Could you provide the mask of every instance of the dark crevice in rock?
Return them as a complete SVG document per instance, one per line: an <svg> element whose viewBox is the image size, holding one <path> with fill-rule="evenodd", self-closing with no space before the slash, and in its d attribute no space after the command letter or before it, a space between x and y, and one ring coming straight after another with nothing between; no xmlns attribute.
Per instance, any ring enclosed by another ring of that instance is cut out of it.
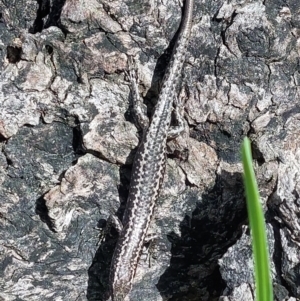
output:
<svg viewBox="0 0 300 301"><path fill-rule="evenodd" d="M225 137L230 138L231 138L231 133L229 132L225 129L220 129L220 133L224 135Z"/></svg>
<svg viewBox="0 0 300 301"><path fill-rule="evenodd" d="M67 30L61 23L60 18L62 9L66 1L67 0L54 0L47 20L44 28L48 28L52 26L55 26L61 29L64 34L66 35L68 31Z"/></svg>
<svg viewBox="0 0 300 301"><path fill-rule="evenodd" d="M46 223L50 230L54 232L56 232L53 221L49 216L49 211L45 203L43 196L41 196L36 202L36 207L35 211L37 215L39 215L40 218L42 222Z"/></svg>
<svg viewBox="0 0 300 301"><path fill-rule="evenodd" d="M9 46L7 46L7 58L9 62L14 64L20 61L21 57L22 49L21 47Z"/></svg>
<svg viewBox="0 0 300 301"><path fill-rule="evenodd" d="M73 134L72 145L74 152L77 156L81 156L85 154L86 154L86 149L83 142L83 135L81 129L80 124L77 118L75 120L75 124L78 124L74 127L73 128Z"/></svg>
<svg viewBox="0 0 300 301"><path fill-rule="evenodd" d="M97 301L102 300L100 301L108 300L109 296L109 274L110 266L114 249L117 241L117 235L115 232L112 236L108 236L105 238L105 242L102 242L95 255L93 262L88 271L88 284L86 296L88 301ZM101 273L98 272L101 271Z"/></svg>
<svg viewBox="0 0 300 301"><path fill-rule="evenodd" d="M7 139L0 134L0 143L5 142Z"/></svg>
<svg viewBox="0 0 300 301"><path fill-rule="evenodd" d="M30 33L34 34L38 32L42 32L42 30L48 28L52 26L55 26L61 29L65 35L66 35L68 31L67 30L61 23L60 18L62 9L66 1L67 0L54 0L51 6L50 1L51 0L38 0L38 8L36 18L33 25L29 30ZM48 16L47 21L43 20Z"/></svg>
<svg viewBox="0 0 300 301"><path fill-rule="evenodd" d="M251 144L252 152L253 159L257 161L260 167L261 166L265 163L265 160L263 154L260 150L256 143L254 142Z"/></svg>
<svg viewBox="0 0 300 301"><path fill-rule="evenodd" d="M37 0L38 4L38 8L36 18L34 22L32 27L29 29L29 33L36 34L34 33L40 32L43 30L44 26L44 18L49 14L50 10L50 0Z"/></svg>
<svg viewBox="0 0 300 301"><path fill-rule="evenodd" d="M223 45L226 46L226 47L230 53L232 53L229 47L228 48L228 44L226 40L226 32L229 27L233 24L235 17L239 14L234 11L231 16L230 21L229 19L226 25L225 29L223 29L220 33L220 35L222 39Z"/></svg>
<svg viewBox="0 0 300 301"><path fill-rule="evenodd" d="M130 179L131 175L131 169L124 165L125 166L120 167L120 183L118 187L119 198L122 205L123 203L124 207L123 209L125 209L125 204L127 200L129 192Z"/></svg>
<svg viewBox="0 0 300 301"><path fill-rule="evenodd" d="M60 183L64 177L67 170L65 170L59 175L58 180Z"/></svg>
<svg viewBox="0 0 300 301"><path fill-rule="evenodd" d="M157 286L163 298L174 301L180 300L185 301L198 300L202 300L205 295L205 300L214 300L221 295L226 286L224 281L221 276L218 265L218 261L232 244L233 245L242 234L242 225L246 219L246 211L245 202L243 202L243 191L241 174L231 174L223 173L218 179L213 189L207 193L203 195L201 200L191 202L198 204L191 217L186 216L181 223L181 237L174 233L170 233L168 238L172 245L171 251L172 255L169 267L161 277ZM235 187L236 195L229 194L228 187L233 184ZM191 191L189 198L197 198L199 197Z"/></svg>
<svg viewBox="0 0 300 301"><path fill-rule="evenodd" d="M50 45L46 45L45 47L49 55L52 55L53 51L53 47Z"/></svg>
<svg viewBox="0 0 300 301"><path fill-rule="evenodd" d="M6 155L6 161L8 166L12 165L13 163L11 159L9 159Z"/></svg>
<svg viewBox="0 0 300 301"><path fill-rule="evenodd" d="M185 186L188 187L193 188L194 186L194 188L198 186L194 184L189 181L187 177L185 179Z"/></svg>

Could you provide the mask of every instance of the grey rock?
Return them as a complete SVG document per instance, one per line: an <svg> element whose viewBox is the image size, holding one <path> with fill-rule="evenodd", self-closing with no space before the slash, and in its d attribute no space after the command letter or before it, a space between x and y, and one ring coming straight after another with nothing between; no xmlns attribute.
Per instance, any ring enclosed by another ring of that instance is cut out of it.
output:
<svg viewBox="0 0 300 301"><path fill-rule="evenodd" d="M171 52L173 39L181 19L180 1L55 1L8 1L0 0L0 264L0 300L107 300L109 266L117 235L112 228L101 242L105 221L111 213L121 218L129 188L131 166L141 133L135 125L132 109L130 88L126 74L128 55L135 56L138 62L140 82L139 87L150 116L158 94L161 80ZM211 1L206 0L195 3L193 28L181 85L185 105L184 114L186 126L184 135L168 143L167 169L163 186L150 229L157 237L142 256L131 294L131 300L203 300L254 300L254 292L251 248L242 180L242 167L240 161L240 143L246 134L251 140L256 174L268 227L275 300L299 301L299 247L300 143L299 68L300 6L298 0L280 1Z"/></svg>

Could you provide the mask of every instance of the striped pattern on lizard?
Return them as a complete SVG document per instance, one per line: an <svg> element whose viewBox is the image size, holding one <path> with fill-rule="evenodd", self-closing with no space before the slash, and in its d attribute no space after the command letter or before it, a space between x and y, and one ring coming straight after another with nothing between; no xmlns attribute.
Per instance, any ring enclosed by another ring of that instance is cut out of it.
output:
<svg viewBox="0 0 300 301"><path fill-rule="evenodd" d="M110 293L113 301L123 301L130 291L147 232L153 213L155 204L158 198L165 170L166 156L166 145L167 139L170 135L174 136L175 132L170 129L171 115L177 96L176 90L182 70L191 30L192 20L192 15L194 0L186 0L185 5L184 12L178 37L176 41L168 67L164 76L162 86L151 122L147 128L148 119L143 118L142 124L145 128L143 138L138 148L133 165L129 194L124 215L122 222L123 227L120 233L112 260L110 271ZM133 79L134 75L131 73L131 82L135 101L139 101L136 82Z"/></svg>

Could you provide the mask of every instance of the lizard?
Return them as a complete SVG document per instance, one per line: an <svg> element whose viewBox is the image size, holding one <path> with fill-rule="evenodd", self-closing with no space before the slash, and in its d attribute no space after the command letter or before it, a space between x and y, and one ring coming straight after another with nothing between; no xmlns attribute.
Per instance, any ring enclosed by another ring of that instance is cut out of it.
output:
<svg viewBox="0 0 300 301"><path fill-rule="evenodd" d="M142 111L137 105L142 103L139 98L138 88L136 83L134 71L130 70L130 78L134 100L136 107L136 113L139 118L139 122L144 131L143 137L141 141L135 156L132 169L129 193L124 214L122 221L117 221L120 233L112 259L109 278L110 294L113 301L123 301L131 290L133 281L148 229L163 180L166 162L166 143L168 138L178 136L183 129L183 122L178 119L180 118L178 110L177 94L176 90L183 67L187 48L191 31L194 0L185 0L184 11L178 37L175 43L169 64L163 78L162 85L150 124L147 117L142 115ZM170 128L173 106L174 104L176 117L179 123L178 128Z"/></svg>

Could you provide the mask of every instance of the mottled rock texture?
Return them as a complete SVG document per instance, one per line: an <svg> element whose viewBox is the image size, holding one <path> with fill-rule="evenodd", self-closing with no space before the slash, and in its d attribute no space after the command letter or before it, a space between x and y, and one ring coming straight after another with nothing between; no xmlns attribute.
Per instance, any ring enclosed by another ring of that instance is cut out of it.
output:
<svg viewBox="0 0 300 301"><path fill-rule="evenodd" d="M161 80L169 59L181 18L180 1L163 0L76 0L0 0L0 299L5 301L36 300L108 300L107 289L109 266L117 236L114 228L99 242L105 222L111 213L122 217L128 191L132 162L142 132L135 126L130 88L126 74L128 55L135 56L139 66L140 88L149 116L157 99ZM142 256L129 300L162 301L254 300L253 270L250 239L243 192L240 144L245 135L252 141L255 170L266 215L276 301L300 300L300 58L300 0L230 0L195 0L193 27L181 84L177 91L184 97L185 134L168 143L168 156L165 180L149 232L158 234Z"/></svg>

